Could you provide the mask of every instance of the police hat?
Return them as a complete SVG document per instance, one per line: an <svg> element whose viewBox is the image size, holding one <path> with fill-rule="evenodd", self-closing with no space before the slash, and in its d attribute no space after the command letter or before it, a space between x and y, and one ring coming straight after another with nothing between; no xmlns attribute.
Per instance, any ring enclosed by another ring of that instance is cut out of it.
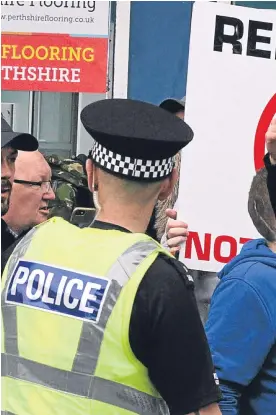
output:
<svg viewBox="0 0 276 415"><path fill-rule="evenodd" d="M179 111L184 111L185 109L186 96L185 98L184 96L181 100L170 98L163 100L159 105L159 107L164 109L172 113L172 114L176 114Z"/></svg>
<svg viewBox="0 0 276 415"><path fill-rule="evenodd" d="M36 138L30 134L26 133L14 132L10 126L1 114L1 148L6 147L4 146L9 146L17 150L30 151L34 151L38 149L38 142Z"/></svg>
<svg viewBox="0 0 276 415"><path fill-rule="evenodd" d="M85 130L96 140L92 149L92 158L96 165L109 172L132 180L155 181L163 179L171 174L174 164L173 157L193 139L193 131L185 122L166 111L154 105L140 101L125 99L105 99L86 106L81 113L81 120Z"/></svg>

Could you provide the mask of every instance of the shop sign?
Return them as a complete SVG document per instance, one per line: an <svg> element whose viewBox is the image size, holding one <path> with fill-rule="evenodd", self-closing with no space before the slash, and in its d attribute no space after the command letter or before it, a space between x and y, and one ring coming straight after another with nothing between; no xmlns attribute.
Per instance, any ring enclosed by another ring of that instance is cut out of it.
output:
<svg viewBox="0 0 276 415"><path fill-rule="evenodd" d="M2 63L1 69L3 90L25 90L67 92L105 93L106 89L108 49L109 2L105 1L92 2L88 1L7 1L2 3L1 15L2 31L1 53Z"/></svg>

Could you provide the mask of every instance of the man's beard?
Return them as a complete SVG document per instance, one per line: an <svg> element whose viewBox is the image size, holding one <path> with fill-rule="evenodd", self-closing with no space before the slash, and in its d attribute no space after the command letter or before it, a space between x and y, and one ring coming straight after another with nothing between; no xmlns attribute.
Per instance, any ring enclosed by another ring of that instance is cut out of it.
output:
<svg viewBox="0 0 276 415"><path fill-rule="evenodd" d="M9 180L7 179L2 178L1 181L1 193L5 191L6 197L5 197L1 195L1 216L5 215L7 212L9 208L10 197L11 193L12 186Z"/></svg>
<svg viewBox="0 0 276 415"><path fill-rule="evenodd" d="M8 212L10 199L10 194L9 196L4 198L5 197L1 197L1 216L3 216Z"/></svg>

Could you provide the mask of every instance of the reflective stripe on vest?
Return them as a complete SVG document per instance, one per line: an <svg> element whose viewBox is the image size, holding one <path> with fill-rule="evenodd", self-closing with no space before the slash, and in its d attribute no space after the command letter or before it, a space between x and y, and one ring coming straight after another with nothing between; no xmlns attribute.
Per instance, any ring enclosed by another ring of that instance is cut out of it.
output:
<svg viewBox="0 0 276 415"><path fill-rule="evenodd" d="M25 381L31 382L55 389L64 392L84 397L93 399L125 409L140 414L160 414L160 407L162 400L136 390L127 386L94 376L71 372L54 368L41 364L16 356L7 355L3 354L1 359L2 369L2 376L7 376Z"/></svg>
<svg viewBox="0 0 276 415"><path fill-rule="evenodd" d="M9 280L7 276L5 286L2 292L1 301L1 305L3 318L3 322L5 337L5 348L6 352L14 355L18 355L17 326L16 309L16 305L10 304L5 303L5 295ZM26 252L36 231L36 228L33 228L18 244L12 254L8 263L8 276L12 275L13 269L15 268L18 261Z"/></svg>
<svg viewBox="0 0 276 415"><path fill-rule="evenodd" d="M106 275L112 282L108 291L106 299L106 306L103 310L97 325L89 322L84 322L82 330L81 337L73 365L72 370L75 371L88 374L93 374L95 371L101 343L103 338L104 330L111 313L122 288L125 283L134 272L137 267L146 257L156 249L156 244L153 242L138 242L126 250L116 261L111 267ZM91 353L91 345L93 347L94 357Z"/></svg>
<svg viewBox="0 0 276 415"><path fill-rule="evenodd" d="M19 357L17 333L16 305L6 303L2 297L2 307L5 336L5 351L2 355L2 375L9 377L42 385L59 391L93 399L106 403L140 414L168 414L167 406L163 400L119 383L94 376L105 327L122 288L129 278L144 259L158 248L154 241L142 241L136 243L125 251L110 268L106 275L111 282L106 298L104 307L97 325L87 321L83 322L81 336L73 363L72 371L68 371L59 369ZM17 245L8 266L8 275L3 293L5 295L10 276L19 259L26 253L34 234L38 230L34 229Z"/></svg>

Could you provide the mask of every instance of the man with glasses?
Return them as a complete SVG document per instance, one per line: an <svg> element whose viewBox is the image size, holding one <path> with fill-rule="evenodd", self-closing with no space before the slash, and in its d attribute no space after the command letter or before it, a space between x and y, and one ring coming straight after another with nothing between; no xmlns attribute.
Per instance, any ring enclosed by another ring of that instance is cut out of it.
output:
<svg viewBox="0 0 276 415"><path fill-rule="evenodd" d="M13 186L10 199L10 206L8 211L3 218L5 222L14 236L13 242L8 246L6 246L5 251L2 255L2 262L1 266L3 270L9 257L15 246L19 241L32 227L41 223L48 219L49 211L49 202L55 198L53 190L51 186L51 170L43 155L38 150L31 153L21 151L18 155L15 165L15 173Z"/></svg>
<svg viewBox="0 0 276 415"><path fill-rule="evenodd" d="M23 153L28 152L32 152L38 148L38 143L35 137L26 133L14 132L2 115L1 116L1 217L6 214L9 208L11 192L14 179L15 169L15 162L18 154L18 150L23 150ZM8 248L14 241L15 237L13 233L9 228L4 220L1 218L1 250L2 252Z"/></svg>

